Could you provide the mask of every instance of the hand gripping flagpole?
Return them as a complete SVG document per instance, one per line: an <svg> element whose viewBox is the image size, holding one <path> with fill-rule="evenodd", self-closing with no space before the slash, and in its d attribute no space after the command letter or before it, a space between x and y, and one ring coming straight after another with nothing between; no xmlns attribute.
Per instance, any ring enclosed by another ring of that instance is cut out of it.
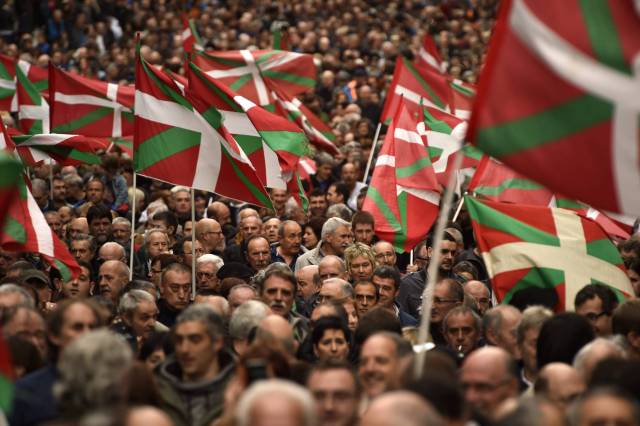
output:
<svg viewBox="0 0 640 426"><path fill-rule="evenodd" d="M378 123L374 137L370 153L366 167L364 176L362 182L362 183L366 184L373 158L374 157L377 143L382 123Z"/></svg>
<svg viewBox="0 0 640 426"><path fill-rule="evenodd" d="M195 189L191 187L191 219L192 225L191 238L192 270L192 297L195 298L196 290L196 267L195 244L196 223L195 220Z"/></svg>
<svg viewBox="0 0 640 426"><path fill-rule="evenodd" d="M433 303L433 289L437 280L438 268L441 256L441 249L444 231L452 204L454 189L457 177L456 172L461 166L464 155L459 152L455 157L453 165L453 172L449 174L446 190L434 234L435 238L434 245L427 272L427 282L422 297L422 306L421 319L417 342L416 346L420 349L415 358L414 371L414 375L415 379L420 379L423 373L426 353L425 344L429 335L430 320Z"/></svg>
<svg viewBox="0 0 640 426"><path fill-rule="evenodd" d="M135 236L136 202L136 174L134 170L133 177L133 182L132 205L132 210L131 224L130 247L130 265L129 278L130 282L133 278L134 262L134 242Z"/></svg>

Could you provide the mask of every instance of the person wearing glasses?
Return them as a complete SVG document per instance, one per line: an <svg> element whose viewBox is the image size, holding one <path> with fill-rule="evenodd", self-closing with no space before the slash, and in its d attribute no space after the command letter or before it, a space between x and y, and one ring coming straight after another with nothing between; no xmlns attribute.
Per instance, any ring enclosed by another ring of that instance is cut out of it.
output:
<svg viewBox="0 0 640 426"><path fill-rule="evenodd" d="M618 305L618 301L614 292L608 287L602 284L587 284L576 294L574 304L575 308L575 312L587 319L590 323L597 337L605 337L611 335L612 331L612 313Z"/></svg>

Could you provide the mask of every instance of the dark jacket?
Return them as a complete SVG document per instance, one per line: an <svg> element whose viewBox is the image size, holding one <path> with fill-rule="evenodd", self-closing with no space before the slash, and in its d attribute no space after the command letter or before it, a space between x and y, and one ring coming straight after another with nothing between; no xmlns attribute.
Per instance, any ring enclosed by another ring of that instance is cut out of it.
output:
<svg viewBox="0 0 640 426"><path fill-rule="evenodd" d="M159 299L157 305L159 311L157 321L169 328L173 327L176 321L177 317L182 311L178 311L173 308L167 303L165 299Z"/></svg>
<svg viewBox="0 0 640 426"><path fill-rule="evenodd" d="M167 359L158 369L156 373L158 391L161 398L161 407L172 419L175 426L203 426L208 425L223 414L225 388L233 376L235 369L234 359L228 351L222 350L219 355L220 370L217 376L211 380L197 383L183 383L180 366L173 356Z"/></svg>
<svg viewBox="0 0 640 426"><path fill-rule="evenodd" d="M13 407L10 415L8 418L10 426L22 426L39 425L58 418L58 411L56 402L53 393L53 386L58 376L56 368L52 363L23 377L16 381L14 393Z"/></svg>
<svg viewBox="0 0 640 426"><path fill-rule="evenodd" d="M427 281L425 270L411 273L402 278L398 295L396 301L400 310L416 318L420 318L420 311L422 303L422 295Z"/></svg>

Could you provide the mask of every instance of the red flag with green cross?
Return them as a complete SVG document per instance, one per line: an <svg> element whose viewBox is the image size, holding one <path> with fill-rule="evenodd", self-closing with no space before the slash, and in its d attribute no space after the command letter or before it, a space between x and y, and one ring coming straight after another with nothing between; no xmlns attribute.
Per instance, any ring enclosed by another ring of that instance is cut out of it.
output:
<svg viewBox="0 0 640 426"><path fill-rule="evenodd" d="M226 197L258 205L272 207L268 195L249 160L231 134L223 125L223 118L219 111L192 91L185 96L168 75L146 63L140 56L138 51L136 67L135 124L134 141L134 169L138 173L174 184L217 193Z"/></svg>
<svg viewBox="0 0 640 426"><path fill-rule="evenodd" d="M16 65L20 67L29 80L33 83L39 92L46 92L48 85L48 74L46 69L33 65L26 61L22 60L17 61L13 58L5 55L0 54L0 111L6 111L17 112L18 110L16 91Z"/></svg>
<svg viewBox="0 0 640 426"><path fill-rule="evenodd" d="M574 211L564 209L481 201L465 195L465 203L472 220L473 229L497 298L503 303L508 303L515 298L522 298L518 293L533 295L533 293L551 295L557 302L554 307L557 311L572 310L575 296L582 287L591 283L602 283L612 288L621 299L630 296L633 292L618 251L598 224Z"/></svg>
<svg viewBox="0 0 640 426"><path fill-rule="evenodd" d="M398 252L409 251L426 236L437 216L439 208L440 190L432 165L428 149L424 139L417 132L419 122L409 111L401 98L396 112L386 135L385 140L377 159L368 191L362 209L374 215L376 235L382 240L392 243Z"/></svg>
<svg viewBox="0 0 640 426"><path fill-rule="evenodd" d="M640 16L632 0L509 0L502 3L502 10L492 41L470 124L469 139L484 151L521 173L557 192L607 211L640 215L640 61Z"/></svg>
<svg viewBox="0 0 640 426"><path fill-rule="evenodd" d="M46 99L38 90L35 84L30 81L20 66L16 67L17 86L16 86L18 106L18 116L21 128L24 133L33 134L44 134L50 132L50 118L49 105Z"/></svg>
<svg viewBox="0 0 640 426"><path fill-rule="evenodd" d="M190 53L196 50L204 50L204 45L201 39L195 22L193 19L189 19L187 16L183 16L183 28L182 33L183 49L185 53Z"/></svg>
<svg viewBox="0 0 640 426"><path fill-rule="evenodd" d="M53 160L63 166L77 166L83 164L89 164L98 165L102 162L98 152L102 150L106 150L109 146L108 139L92 138L80 135L59 134L49 133L51 134L27 135L14 135L12 138L16 146L16 150L20 156L25 165L32 167L41 162L49 162Z"/></svg>
<svg viewBox="0 0 640 426"><path fill-rule="evenodd" d="M92 137L109 138L117 138L133 135L133 110L135 90L134 86L125 86L96 80L66 72L50 63L49 68L49 92L51 132L55 133L74 134Z"/></svg>
<svg viewBox="0 0 640 426"><path fill-rule="evenodd" d="M197 52L193 54L191 60L209 76L217 79L238 94L261 106L265 106L274 102L268 87L276 87L291 96L295 96L313 89L316 82L316 68L312 55L278 50L238 50L240 51L206 52Z"/></svg>

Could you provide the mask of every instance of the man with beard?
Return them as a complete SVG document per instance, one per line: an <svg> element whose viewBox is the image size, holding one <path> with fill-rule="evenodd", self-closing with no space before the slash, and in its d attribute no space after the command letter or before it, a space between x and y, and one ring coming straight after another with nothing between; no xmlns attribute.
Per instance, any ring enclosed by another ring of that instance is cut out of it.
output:
<svg viewBox="0 0 640 426"><path fill-rule="evenodd" d="M352 236L349 222L334 216L326 221L322 228L321 241L316 248L300 256L296 262L296 268L301 268L308 265L319 265L322 258L328 255L334 255L340 257L344 256L344 251L352 242Z"/></svg>
<svg viewBox="0 0 640 426"><path fill-rule="evenodd" d="M360 191L365 185L364 183L357 181L358 177L358 169L355 164L351 163L346 163L342 166L341 173L341 179L344 183L349 191L349 198L343 201L348 205L348 207L355 211L357 208L356 204L358 195Z"/></svg>
<svg viewBox="0 0 640 426"><path fill-rule="evenodd" d="M302 342L308 333L308 320L300 315L292 311L297 285L295 277L293 273L289 267L282 263L273 263L266 268L260 275L256 282L260 299L270 307L274 314L281 316L289 321L294 331L294 337L298 342Z"/></svg>
<svg viewBox="0 0 640 426"><path fill-rule="evenodd" d="M397 298L400 309L406 312L416 318L420 318L420 311L422 303L422 296L427 280L427 271L430 261L425 264L423 269L406 275L402 280L399 294ZM442 240L440 263L438 269L438 280L452 276L453 256L457 249L457 243L454 237L445 232ZM427 246L427 256L430 260L433 255L433 251L431 238L428 239Z"/></svg>
<svg viewBox="0 0 640 426"><path fill-rule="evenodd" d="M298 258L302 251L302 227L296 222L288 219L280 224L277 232L279 244L271 249L272 262L281 262L287 264L295 273L295 265Z"/></svg>
<svg viewBox="0 0 640 426"><path fill-rule="evenodd" d="M307 385L316 402L316 408L320 426L349 426L357 423L359 395L359 387L353 370L349 364L338 361L328 360L314 366L308 376Z"/></svg>
<svg viewBox="0 0 640 426"><path fill-rule="evenodd" d="M89 227L90 234L95 238L97 244L100 245L110 240L111 236L111 229L112 215L109 208L102 204L98 204L90 207L86 216Z"/></svg>

